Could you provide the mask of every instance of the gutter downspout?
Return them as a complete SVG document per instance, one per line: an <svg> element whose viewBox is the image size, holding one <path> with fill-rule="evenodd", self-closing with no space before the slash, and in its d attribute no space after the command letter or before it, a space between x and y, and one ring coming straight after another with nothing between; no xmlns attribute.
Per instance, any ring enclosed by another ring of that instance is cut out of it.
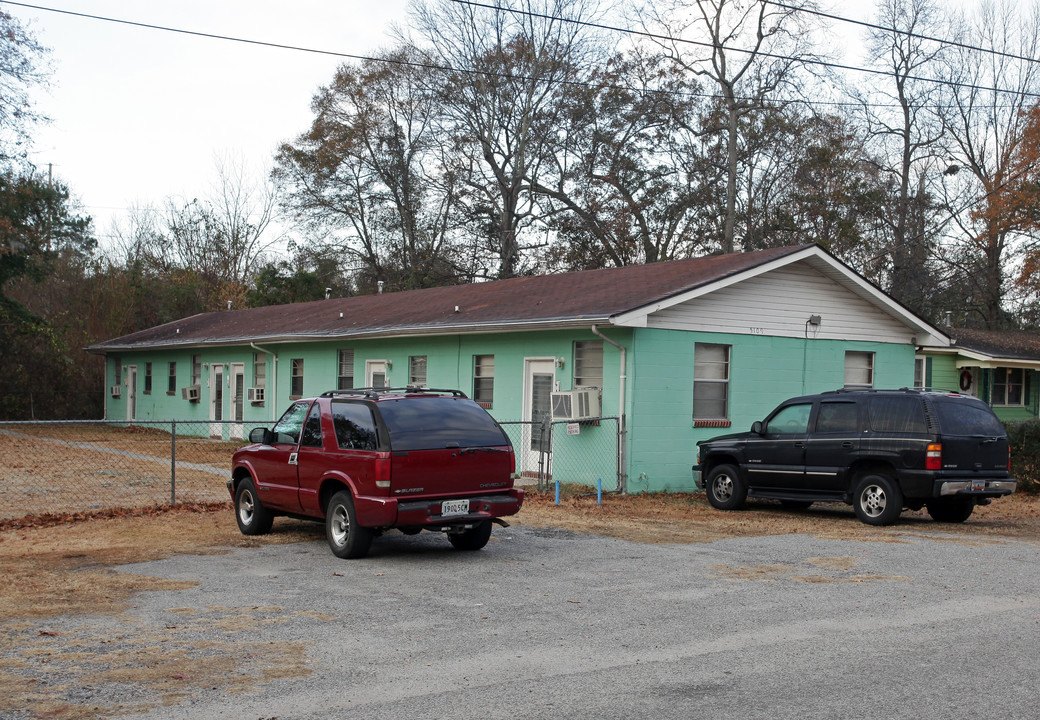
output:
<svg viewBox="0 0 1040 720"><path fill-rule="evenodd" d="M627 352L624 346L602 334L598 329L597 325L593 324L590 331L595 335L618 349L620 353L619 398L619 442L618 473L617 487L615 492L626 494L627 479L626 466L627 459L626 446L627 433L625 409L627 370Z"/></svg>
<svg viewBox="0 0 1040 720"><path fill-rule="evenodd" d="M272 375L273 389L271 407L271 421L273 422L277 419L275 415L277 411L276 399L277 397L277 367L278 355L273 351L260 347L254 342L250 342L250 346L257 351L271 355L273 362Z"/></svg>

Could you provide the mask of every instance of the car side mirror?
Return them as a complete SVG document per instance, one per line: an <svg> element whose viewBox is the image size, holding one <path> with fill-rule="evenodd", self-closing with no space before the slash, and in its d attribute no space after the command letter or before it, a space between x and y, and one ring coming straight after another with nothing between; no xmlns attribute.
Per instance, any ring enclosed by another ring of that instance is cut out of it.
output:
<svg viewBox="0 0 1040 720"><path fill-rule="evenodd" d="M269 445L273 443L274 435L268 428L257 427L250 431L249 438L250 443Z"/></svg>
<svg viewBox="0 0 1040 720"><path fill-rule="evenodd" d="M762 435L764 431L764 426L762 421L755 421L752 426L751 429L752 432L759 435Z"/></svg>

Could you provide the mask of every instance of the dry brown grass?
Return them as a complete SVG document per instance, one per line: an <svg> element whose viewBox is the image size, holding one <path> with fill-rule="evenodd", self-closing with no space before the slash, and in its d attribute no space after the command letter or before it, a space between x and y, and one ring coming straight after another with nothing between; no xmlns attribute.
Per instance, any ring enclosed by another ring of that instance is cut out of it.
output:
<svg viewBox="0 0 1040 720"><path fill-rule="evenodd" d="M306 613L289 613L278 607L183 607L175 601L177 591L195 584L112 571L115 566L186 553L205 555L228 548L322 540L320 524L279 519L272 534L256 539L239 534L229 505L198 512L188 508L74 522L58 521L0 531L0 577L4 578L0 611L0 716L29 709L37 717L82 719L137 714L158 706L178 703L203 690L238 693L282 677L299 677L309 673L305 643L256 644L252 629L270 623L323 621ZM510 521L521 526L553 526L640 542L697 543L732 537L798 533L830 538L899 542L920 536L973 544L1005 542L1008 538L1040 541L1040 502L1034 497L1017 495L981 509L964 525L938 525L919 513L906 515L894 528L871 528L858 522L847 507L821 506L802 512L790 512L768 503L752 504L746 512L721 513L710 508L702 496L675 495L607 496L601 507L590 497L567 497L556 507L551 496L529 494L521 514ZM716 566L713 571L724 580L774 582L781 578L812 583L898 581L902 578L858 574L854 558L809 558L799 565ZM90 617L121 614L133 595L146 590L170 591L175 623L156 627L127 616L115 635L91 622ZM135 691L116 704L100 705L91 700L89 689L108 686L132 687ZM47 621L61 617L63 630L55 632Z"/></svg>

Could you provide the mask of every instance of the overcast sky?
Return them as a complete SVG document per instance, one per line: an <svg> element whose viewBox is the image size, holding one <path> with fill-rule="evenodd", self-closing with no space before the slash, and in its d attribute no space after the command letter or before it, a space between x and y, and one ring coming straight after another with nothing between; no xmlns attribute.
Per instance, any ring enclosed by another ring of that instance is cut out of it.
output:
<svg viewBox="0 0 1040 720"><path fill-rule="evenodd" d="M103 243L112 222L132 205L159 204L165 196L196 197L208 195L214 183L217 156L238 156L259 172L268 168L276 147L307 129L312 119L309 103L317 87L329 81L343 58L186 35L20 7L0 0L0 6L21 21L28 22L40 42L50 48L54 71L52 87L38 99L38 109L54 121L36 131L33 161L44 173L51 163L55 174L67 183L94 219ZM342 53L366 55L390 44L389 23L407 24L407 0L180 0L166 3L119 0L28 0L29 4L154 25ZM839 14L865 20L873 4L846 0L834 3Z"/></svg>

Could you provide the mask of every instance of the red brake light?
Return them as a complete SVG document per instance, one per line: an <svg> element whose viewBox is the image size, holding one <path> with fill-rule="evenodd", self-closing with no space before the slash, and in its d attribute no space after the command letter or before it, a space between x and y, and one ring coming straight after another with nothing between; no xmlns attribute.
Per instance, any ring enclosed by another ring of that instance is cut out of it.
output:
<svg viewBox="0 0 1040 720"><path fill-rule="evenodd" d="M940 470L942 463L942 448L941 444L928 444L926 452L926 456L925 469L930 470Z"/></svg>

